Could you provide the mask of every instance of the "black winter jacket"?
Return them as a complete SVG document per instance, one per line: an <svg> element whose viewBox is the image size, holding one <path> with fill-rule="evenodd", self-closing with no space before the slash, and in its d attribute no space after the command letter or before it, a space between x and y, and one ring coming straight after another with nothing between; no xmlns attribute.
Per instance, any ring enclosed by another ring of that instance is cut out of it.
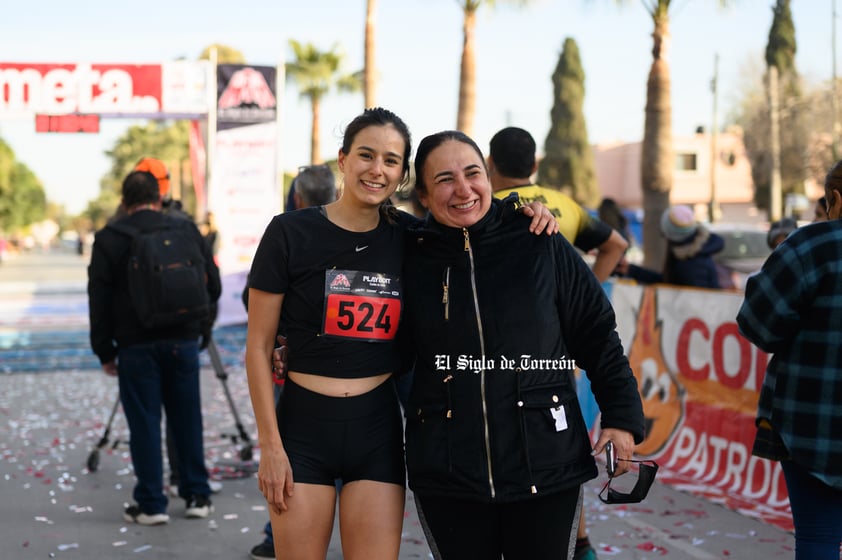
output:
<svg viewBox="0 0 842 560"><path fill-rule="evenodd" d="M688 239L680 243L669 242L668 247L668 252L664 269L663 281L671 284L714 289L721 288L718 269L713 257L724 249L724 239L720 236L707 230L703 226L699 226L696 233Z"/></svg>
<svg viewBox="0 0 842 560"><path fill-rule="evenodd" d="M429 217L422 228L406 232L404 283L407 296L402 332L407 352L414 353L415 369L407 416L406 440L410 488L419 494L483 501L509 502L558 492L598 476L577 396L571 361L586 371L602 413L602 426L628 430L638 443L644 436L642 405L635 380L617 334L613 310L599 283L573 247L561 235L537 236L527 231L528 221L507 202L494 201L488 215L468 229L447 228Z"/></svg>
<svg viewBox="0 0 842 560"><path fill-rule="evenodd" d="M143 342L172 339L177 340L198 339L203 330L202 321L198 320L160 329L146 329L140 322L134 310L128 291L127 268L131 241L129 237L107 226L96 233L88 273L88 287L90 330L90 340L93 351L103 364L115 359L120 347ZM206 263L207 287L211 302L217 302L221 293L220 274L210 248L193 222L152 210L141 210L121 219L142 230L151 229L166 220L172 222L177 226L190 229L201 246Z"/></svg>

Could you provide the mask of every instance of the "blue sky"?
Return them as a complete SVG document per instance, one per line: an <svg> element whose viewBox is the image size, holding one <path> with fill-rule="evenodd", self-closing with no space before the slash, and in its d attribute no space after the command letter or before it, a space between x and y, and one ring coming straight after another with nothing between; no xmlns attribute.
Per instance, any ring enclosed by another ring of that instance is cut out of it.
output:
<svg viewBox="0 0 842 560"><path fill-rule="evenodd" d="M365 0L253 0L240 4L190 0L148 0L142 3L125 3L112 0L31 0L6 10L0 24L0 62L102 63L158 63L181 57L195 59L208 44L221 43L241 50L250 64L277 65L289 59L288 39L312 43L325 50L337 44L344 53L348 72L362 68ZM586 74L585 114L591 143L640 140L643 130L646 80L651 60L651 21L639 1L591 0L534 0L528 8L513 8L500 0L496 9L481 8L477 19L477 110L473 136L484 150L494 132L509 124L529 129L541 147L548 128L553 95L551 77L566 37L576 39ZM427 134L455 126L463 22L458 0L378 0L376 16L377 28L378 104L392 109L404 118L413 132L414 145ZM675 135L690 135L698 125L711 126L713 99L711 91L715 52L719 54L719 124L723 122L755 68L762 68L774 0L737 0L721 10L718 0L673 0L669 59L672 67L673 125ZM103 153L133 121L104 120L99 135L35 134L32 120L0 120L0 135L44 183L49 198L78 213L98 191L99 180L109 166ZM811 85L827 82L832 74L832 1L800 0L792 4L798 46L797 69ZM290 84L283 93L282 168L293 169L309 162L310 106ZM332 94L324 100L322 108L322 155L327 159L335 157L345 124L362 109L362 94Z"/></svg>

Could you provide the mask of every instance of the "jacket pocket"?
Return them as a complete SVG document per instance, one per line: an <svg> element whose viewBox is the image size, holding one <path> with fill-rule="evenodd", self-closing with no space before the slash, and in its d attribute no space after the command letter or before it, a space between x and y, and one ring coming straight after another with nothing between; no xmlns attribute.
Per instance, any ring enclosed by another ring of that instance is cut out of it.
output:
<svg viewBox="0 0 842 560"><path fill-rule="evenodd" d="M447 474L451 469L451 430L447 407L441 406L413 407L407 418L406 437L406 449L407 467L412 476L425 476Z"/></svg>
<svg viewBox="0 0 842 560"><path fill-rule="evenodd" d="M521 433L530 470L541 470L576 462L581 458L582 452L588 445L587 436L576 397L559 386L533 388L522 391L517 404L520 415Z"/></svg>

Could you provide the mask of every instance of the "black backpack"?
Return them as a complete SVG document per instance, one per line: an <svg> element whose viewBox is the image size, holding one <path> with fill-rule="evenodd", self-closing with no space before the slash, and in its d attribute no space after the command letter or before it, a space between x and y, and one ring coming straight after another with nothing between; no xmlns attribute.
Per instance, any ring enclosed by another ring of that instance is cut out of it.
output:
<svg viewBox="0 0 842 560"><path fill-rule="evenodd" d="M129 292L135 311L145 328L165 327L207 318L210 308L210 299L207 289L206 263L199 240L188 227L189 222L170 219L152 229L142 230L121 220L108 226L132 239L127 270Z"/></svg>

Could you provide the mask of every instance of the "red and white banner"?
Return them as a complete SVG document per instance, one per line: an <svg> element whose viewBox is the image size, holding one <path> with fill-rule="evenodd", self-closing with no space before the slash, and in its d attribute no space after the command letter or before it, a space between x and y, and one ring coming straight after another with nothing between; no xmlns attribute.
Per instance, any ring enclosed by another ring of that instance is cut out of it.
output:
<svg viewBox="0 0 842 560"><path fill-rule="evenodd" d="M277 68L270 66L216 65L216 80L209 61L179 61L161 64L0 63L0 119L30 117L46 132L92 132L99 119L109 117L194 119L190 132L191 162L198 206L202 209L207 195L207 211L213 213L218 231L218 261L223 277L223 293L219 308L218 325L242 323L247 319L240 298L256 247L268 222L280 209L280 183L278 177ZM203 145L198 121L213 115L216 128L208 145ZM208 152L213 155L207 186L203 170Z"/></svg>
<svg viewBox="0 0 842 560"><path fill-rule="evenodd" d="M769 357L739 334L735 318L743 299L743 293L656 286L645 287L616 282L610 292L617 317L619 333L638 381L646 419L647 437L635 450L639 456L656 460L663 467L658 476L661 481L705 497L788 530L793 529L785 484L779 463L752 456L751 451L756 431L754 421L760 389Z"/></svg>
<svg viewBox="0 0 842 560"><path fill-rule="evenodd" d="M32 116L38 114L57 116L75 114L105 117L185 118L207 115L209 110L208 93L210 82L210 64L206 61L178 61L161 64L18 63L0 63L0 118Z"/></svg>
<svg viewBox="0 0 842 560"><path fill-rule="evenodd" d="M192 120L190 124L188 140L191 166L191 170L196 200L196 207L200 209L207 209L207 204L206 173L207 163L207 151L205 145L204 136L201 129L201 123L197 120Z"/></svg>
<svg viewBox="0 0 842 560"><path fill-rule="evenodd" d="M278 128L276 120L277 104L275 86L276 68L235 65L219 65L217 73L217 93L218 103L216 139L208 190L208 210L214 214L218 230L219 248L217 255L223 282L223 291L219 306L217 325L246 323L246 314L241 297L254 254L265 229L272 217L280 211L280 188L277 178L277 158Z"/></svg>

